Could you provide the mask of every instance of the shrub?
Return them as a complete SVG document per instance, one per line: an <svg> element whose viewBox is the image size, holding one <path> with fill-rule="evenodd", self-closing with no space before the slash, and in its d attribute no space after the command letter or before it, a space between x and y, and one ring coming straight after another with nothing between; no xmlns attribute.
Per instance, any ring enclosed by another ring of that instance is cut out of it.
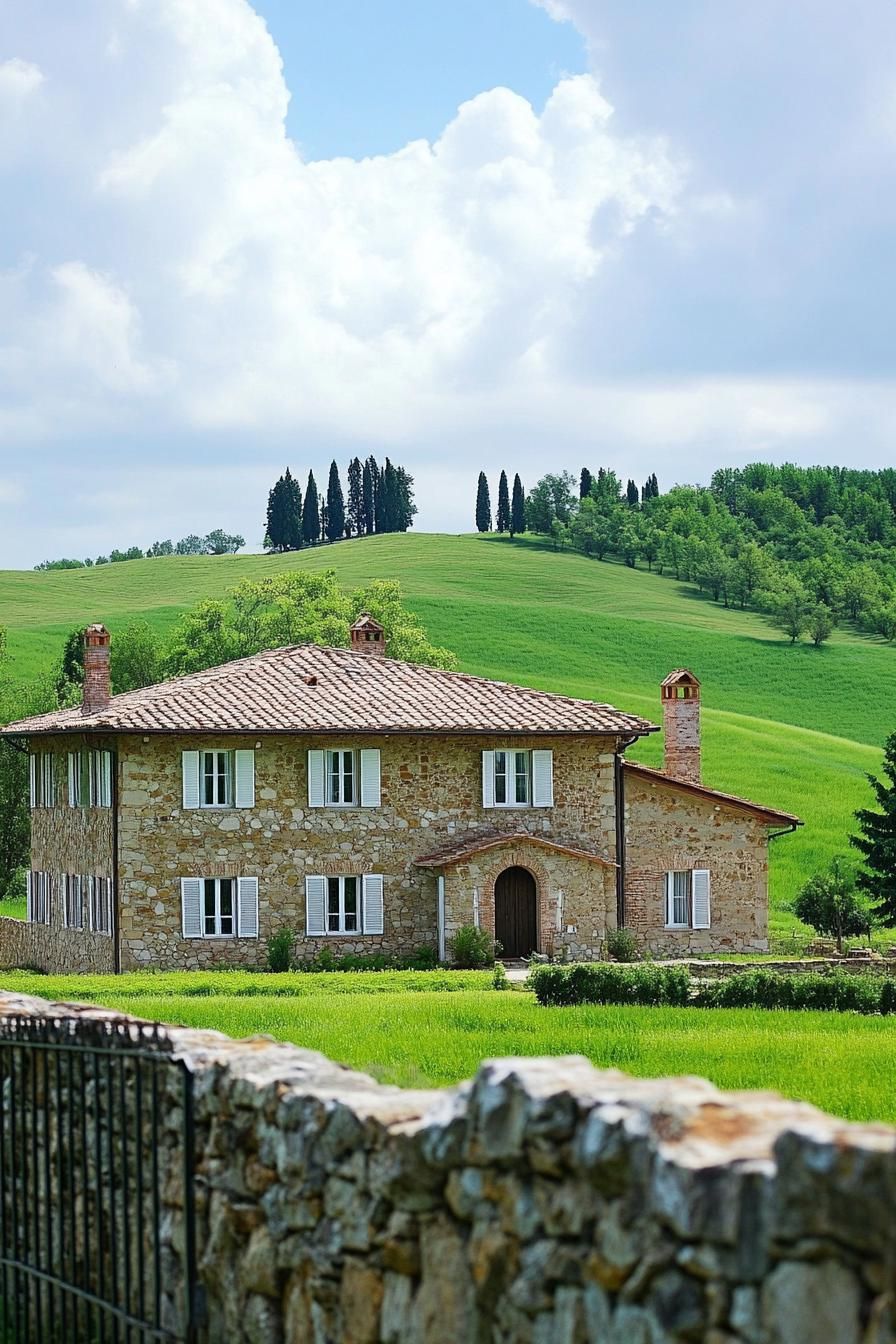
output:
<svg viewBox="0 0 896 1344"><path fill-rule="evenodd" d="M509 990L510 986L504 965L499 961L495 963L492 980L493 988L497 991L502 991Z"/></svg>
<svg viewBox="0 0 896 1344"><path fill-rule="evenodd" d="M625 967L602 963L582 963L569 966L537 967L528 979L539 1003L552 1006L597 1004L684 1005L689 1001L690 977L685 969L651 966Z"/></svg>
<svg viewBox="0 0 896 1344"><path fill-rule="evenodd" d="M631 963L640 960L640 956L634 935L628 928L618 928L611 931L607 936L606 945L607 952L611 961L619 963Z"/></svg>
<svg viewBox="0 0 896 1344"><path fill-rule="evenodd" d="M279 973L288 971L291 965L294 934L287 928L283 928L268 939L267 950L268 969L272 972Z"/></svg>
<svg viewBox="0 0 896 1344"><path fill-rule="evenodd" d="M465 925L458 929L450 945L451 956L454 964L463 969L478 969L494 965L496 954L496 944L487 931L472 925Z"/></svg>

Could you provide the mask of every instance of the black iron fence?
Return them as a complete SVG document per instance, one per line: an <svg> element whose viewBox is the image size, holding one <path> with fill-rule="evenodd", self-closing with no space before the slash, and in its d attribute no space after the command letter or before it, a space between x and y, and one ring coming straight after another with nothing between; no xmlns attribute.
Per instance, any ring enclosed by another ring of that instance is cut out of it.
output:
<svg viewBox="0 0 896 1344"><path fill-rule="evenodd" d="M46 1019L13 1016L0 1019L0 1344L142 1344L151 1340L195 1344L197 1307L193 1162L194 1153L192 1076L171 1054L169 1042L156 1026L81 1018Z"/></svg>

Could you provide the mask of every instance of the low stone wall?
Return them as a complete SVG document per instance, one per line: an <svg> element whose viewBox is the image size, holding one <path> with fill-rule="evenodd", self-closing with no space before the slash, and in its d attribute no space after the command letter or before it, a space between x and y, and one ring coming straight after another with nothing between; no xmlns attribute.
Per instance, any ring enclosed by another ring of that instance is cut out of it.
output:
<svg viewBox="0 0 896 1344"><path fill-rule="evenodd" d="M794 960L775 960L765 958L752 962L734 962L703 960L675 960L668 963L687 971L692 977L708 980L722 980L736 975L758 970L774 972L781 975L828 974L834 971L885 976L896 974L896 958L888 958L863 960L843 958L825 958Z"/></svg>
<svg viewBox="0 0 896 1344"><path fill-rule="evenodd" d="M724 1094L700 1079L636 1080L615 1072L597 1072L581 1057L484 1063L473 1082L444 1092L402 1092L340 1068L316 1054L266 1040L235 1042L216 1034L171 1029L169 1041L195 1074L199 1268L209 1316L201 1338L235 1344L624 1344L894 1344L896 1132L884 1126L848 1124L769 1094ZM0 1032L4 1013L49 1011L40 1001L0 996Z"/></svg>
<svg viewBox="0 0 896 1344"><path fill-rule="evenodd" d="M115 973L113 937L86 930L68 929L56 924L43 925L7 917L0 917L0 968L28 967L53 973Z"/></svg>

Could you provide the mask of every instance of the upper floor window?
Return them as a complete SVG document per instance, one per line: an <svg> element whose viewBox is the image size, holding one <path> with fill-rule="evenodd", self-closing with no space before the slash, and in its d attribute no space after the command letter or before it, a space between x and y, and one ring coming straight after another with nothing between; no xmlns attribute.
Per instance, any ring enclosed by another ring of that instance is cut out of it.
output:
<svg viewBox="0 0 896 1344"><path fill-rule="evenodd" d="M682 930L709 928L711 923L710 908L710 874L708 870L696 869L668 872L665 881L665 928Z"/></svg>
<svg viewBox="0 0 896 1344"><path fill-rule="evenodd" d="M216 747L205 747L198 750L182 752L182 795L184 809L207 808L211 809L255 807L255 752L251 750L233 750Z"/></svg>
<svg viewBox="0 0 896 1344"><path fill-rule="evenodd" d="M27 918L31 922L49 925L52 920L52 880L50 872L40 871L31 871L27 877Z"/></svg>
<svg viewBox="0 0 896 1344"><path fill-rule="evenodd" d="M482 752L482 776L483 806L489 808L553 807L553 753L549 750L531 750L512 747L503 747Z"/></svg>
<svg viewBox="0 0 896 1344"><path fill-rule="evenodd" d="M112 752L90 748L68 753L68 769L67 774L69 807L112 807Z"/></svg>
<svg viewBox="0 0 896 1344"><path fill-rule="evenodd" d="M355 749L348 747L331 747L308 751L308 798L310 807L379 807L381 803L381 763L379 749Z"/></svg>
<svg viewBox="0 0 896 1344"><path fill-rule="evenodd" d="M30 803L32 808L40 807L49 808L54 806L56 801L55 758L51 752L37 752L30 755Z"/></svg>

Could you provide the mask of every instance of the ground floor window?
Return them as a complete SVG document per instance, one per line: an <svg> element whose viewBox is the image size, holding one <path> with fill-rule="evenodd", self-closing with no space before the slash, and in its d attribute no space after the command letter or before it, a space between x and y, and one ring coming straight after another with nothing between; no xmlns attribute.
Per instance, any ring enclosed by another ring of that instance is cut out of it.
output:
<svg viewBox="0 0 896 1344"><path fill-rule="evenodd" d="M112 882L110 878L100 877L91 877L90 882L90 925L93 932L110 935L112 931Z"/></svg>
<svg viewBox="0 0 896 1344"><path fill-rule="evenodd" d="M258 938L258 878L242 877L193 877L181 879L182 925L184 938Z"/></svg>
<svg viewBox="0 0 896 1344"><path fill-rule="evenodd" d="M64 878L64 921L66 927L74 929L83 929L84 923L83 878L79 875L66 874Z"/></svg>
<svg viewBox="0 0 896 1344"><path fill-rule="evenodd" d="M50 872L32 871L28 876L28 917L30 922L50 925L52 917L52 880Z"/></svg>
<svg viewBox="0 0 896 1344"><path fill-rule="evenodd" d="M329 933L349 933L358 932L360 927L359 914L358 878L354 876L332 877L327 878L328 895L327 928Z"/></svg>
<svg viewBox="0 0 896 1344"><path fill-rule="evenodd" d="M205 878L203 882L203 931L205 937L232 937L235 933L234 882L232 878Z"/></svg>
<svg viewBox="0 0 896 1344"><path fill-rule="evenodd" d="M311 936L340 935L382 935L384 931L384 877L378 874L359 875L316 875L306 877L306 933Z"/></svg>
<svg viewBox="0 0 896 1344"><path fill-rule="evenodd" d="M665 926L669 929L704 929L710 927L710 875L708 870L702 869L670 871L666 874L665 891Z"/></svg>

